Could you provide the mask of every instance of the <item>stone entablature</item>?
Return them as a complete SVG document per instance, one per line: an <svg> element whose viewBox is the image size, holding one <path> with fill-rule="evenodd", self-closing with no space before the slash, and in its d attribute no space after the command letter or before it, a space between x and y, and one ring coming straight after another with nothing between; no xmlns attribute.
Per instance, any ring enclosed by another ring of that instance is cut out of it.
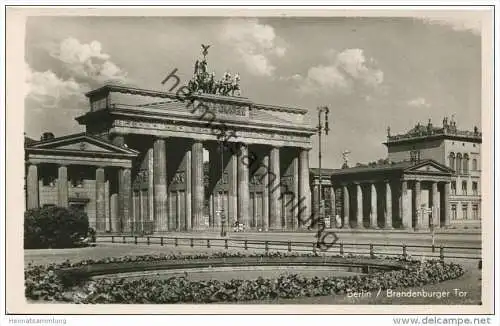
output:
<svg viewBox="0 0 500 326"><path fill-rule="evenodd" d="M132 118L128 120L114 120L112 127L108 133L127 134L152 135L159 137L173 137L197 139L204 141L219 141L216 127L207 127L192 125L174 124L167 122L149 122L139 121ZM239 127L232 125L236 130L227 141L232 143L239 142L250 144L266 144L274 146L285 146L307 148L313 148L309 136L297 134L293 135L280 133L280 132L267 129L267 130L258 131L240 130L244 127ZM197 121L199 124L203 125L207 122ZM228 129L231 126L227 125Z"/></svg>
<svg viewBox="0 0 500 326"><path fill-rule="evenodd" d="M216 120L242 122L249 123L248 119L257 123L264 124L288 125L288 127L301 127L309 131L313 130L305 119L307 110L280 106L257 104L246 98L208 94L196 94L187 98L185 93L180 92L179 94L109 84L86 94L89 99L91 108L90 113L109 108L136 108L138 112L153 113L168 116L192 118L204 113L199 110L194 112L201 102L214 112Z"/></svg>
<svg viewBox="0 0 500 326"><path fill-rule="evenodd" d="M173 137L197 139L204 141L219 141L218 134L221 128L228 133L224 140L231 142L240 142L250 144L259 144L307 148L312 148L311 136L315 134L315 129L305 122L306 110L293 108L256 104L244 98L206 94L196 94L189 100L180 101L176 94L112 85L107 85L87 94L92 108L90 112L77 118L78 122L87 126L87 132L104 137L108 137L112 134L127 134L148 135L160 137Z"/></svg>

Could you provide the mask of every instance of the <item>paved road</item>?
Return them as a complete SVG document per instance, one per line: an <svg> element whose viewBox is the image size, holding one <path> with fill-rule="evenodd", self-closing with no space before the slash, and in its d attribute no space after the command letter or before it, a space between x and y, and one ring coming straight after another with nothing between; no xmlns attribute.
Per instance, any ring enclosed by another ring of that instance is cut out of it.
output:
<svg viewBox="0 0 500 326"><path fill-rule="evenodd" d="M339 242L350 243L396 244L419 245L432 246L432 235L428 233L404 232L341 232L333 230L326 230L324 234L330 233L324 242L332 242L334 232L337 236ZM227 237L228 239L251 240L270 240L300 242L311 242L316 241L316 233L312 232L306 233L288 233L284 232L280 233L276 232L261 233L253 232L240 232L238 233L230 232ZM434 245L439 246L476 247L481 247L481 235L477 233L436 233L434 239ZM188 233L174 232L163 234L166 238L191 238L221 238L219 232L213 232L206 231L202 232L192 232Z"/></svg>
<svg viewBox="0 0 500 326"><path fill-rule="evenodd" d="M439 257L440 253L439 247L443 245L445 257L481 257L481 242L479 234L436 234L434 244L436 249L432 252L432 235L423 233L397 232L386 233L374 232L337 232L338 239L333 246L328 246L328 252L334 254L345 253L368 254L370 250L370 244L372 244L374 254L403 255L403 244L406 244L406 253L415 256ZM268 250L288 250L290 240L292 251L312 252L315 240L315 233L231 233L226 237L228 249L257 250L262 250L266 248L265 241L268 241ZM225 240L217 233L213 232L191 233L171 233L163 235L163 243L164 247L193 248L218 248L225 251ZM160 245L161 239L157 236L149 238L150 245ZM327 245L335 240L332 232L323 242ZM147 244L147 237L138 237L137 244ZM126 243L135 243L134 237L128 236L124 239ZM98 242L110 242L111 238L99 237ZM116 236L114 239L115 243L123 243L123 238ZM343 243L342 250L339 243Z"/></svg>

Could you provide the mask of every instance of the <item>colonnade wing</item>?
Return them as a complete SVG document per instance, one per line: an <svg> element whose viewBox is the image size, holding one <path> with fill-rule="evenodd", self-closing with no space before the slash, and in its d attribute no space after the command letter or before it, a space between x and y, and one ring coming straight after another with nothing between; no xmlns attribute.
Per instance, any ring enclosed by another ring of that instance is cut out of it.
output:
<svg viewBox="0 0 500 326"><path fill-rule="evenodd" d="M327 171L327 178L331 178L332 195L328 198L333 198L331 213L332 223L345 228L353 227L358 228L379 228L428 229L434 227L445 227L449 225L449 204L448 200L449 186L454 171L443 165L433 160L424 160L420 161L407 161L369 166L363 166ZM317 206L318 196L314 196L313 207ZM330 185L324 185L327 189Z"/></svg>

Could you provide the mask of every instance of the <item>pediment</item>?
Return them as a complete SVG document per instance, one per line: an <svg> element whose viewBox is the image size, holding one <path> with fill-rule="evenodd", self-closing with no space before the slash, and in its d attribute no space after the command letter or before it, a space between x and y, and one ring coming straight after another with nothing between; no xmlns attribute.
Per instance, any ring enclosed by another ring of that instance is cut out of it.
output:
<svg viewBox="0 0 500 326"><path fill-rule="evenodd" d="M448 167L433 160L427 160L425 161L417 164L405 169L405 172L429 173L440 173L449 174L454 172L454 170L453 170Z"/></svg>
<svg viewBox="0 0 500 326"><path fill-rule="evenodd" d="M136 151L128 148L117 146L102 139L83 134L76 134L35 143L30 145L29 148L43 150L67 151L70 152L80 152L116 154L137 154Z"/></svg>
<svg viewBox="0 0 500 326"><path fill-rule="evenodd" d="M114 152L108 148L104 148L104 147L93 144L87 141L80 141L82 142L77 142L61 146L55 147L53 147L58 149L65 150L75 150L84 151L103 152L107 152L109 153Z"/></svg>

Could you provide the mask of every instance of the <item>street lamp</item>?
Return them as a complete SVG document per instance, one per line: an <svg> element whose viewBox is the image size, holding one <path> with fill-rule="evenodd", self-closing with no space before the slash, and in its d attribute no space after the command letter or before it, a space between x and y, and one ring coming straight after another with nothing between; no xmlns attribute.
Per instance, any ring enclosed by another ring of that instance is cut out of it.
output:
<svg viewBox="0 0 500 326"><path fill-rule="evenodd" d="M325 106L321 107L318 107L318 125L317 130L318 128L319 150L318 154L319 162L319 199L318 204L319 222L319 226L324 225L324 219L323 208L324 208L322 196L322 164L321 166L322 158L322 132L324 131L326 135L328 135L329 127L328 120L329 108ZM325 121L323 126L322 124L322 114L324 114Z"/></svg>

